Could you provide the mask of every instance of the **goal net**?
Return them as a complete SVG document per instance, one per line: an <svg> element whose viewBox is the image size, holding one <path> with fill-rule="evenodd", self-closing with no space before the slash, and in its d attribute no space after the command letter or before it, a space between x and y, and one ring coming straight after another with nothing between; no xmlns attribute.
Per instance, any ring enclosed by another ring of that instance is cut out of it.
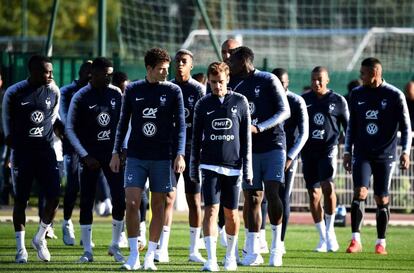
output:
<svg viewBox="0 0 414 273"><path fill-rule="evenodd" d="M213 28L213 32L220 44L227 38L235 38L254 50L256 57L256 65L260 67L265 63L269 68L279 66L289 69L310 69L317 65L323 65L335 71L348 71L358 69L357 63L364 57L375 56L382 60L388 71L413 71L413 46L414 6L411 0L390 1L386 0L371 2L356 0L329 1L325 0L283 0L279 1L269 0L203 0L205 10ZM204 66L217 59L208 31L195 1L191 0L173 0L169 1L147 0L122 0L122 13L120 29L123 57L142 60L145 51L154 46L166 48L172 54L180 48L186 48L194 52L197 64Z"/></svg>

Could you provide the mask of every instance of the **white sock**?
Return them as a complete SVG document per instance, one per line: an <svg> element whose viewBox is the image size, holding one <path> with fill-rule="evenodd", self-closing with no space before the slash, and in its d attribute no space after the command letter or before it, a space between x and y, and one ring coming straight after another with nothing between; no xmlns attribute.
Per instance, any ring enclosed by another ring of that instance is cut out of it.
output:
<svg viewBox="0 0 414 273"><path fill-rule="evenodd" d="M361 237L359 232L353 232L352 235L352 239L357 241L357 242L361 243Z"/></svg>
<svg viewBox="0 0 414 273"><path fill-rule="evenodd" d="M163 230L162 230L159 242L159 248L160 252L164 252L164 251L168 252L168 248L170 233L170 227L168 226L163 226Z"/></svg>
<svg viewBox="0 0 414 273"><path fill-rule="evenodd" d="M145 256L145 259L153 260L154 259L156 248L157 250L158 243L156 242L149 241L148 246L147 252Z"/></svg>
<svg viewBox="0 0 414 273"><path fill-rule="evenodd" d="M238 235L230 235L226 234L227 236L227 240L226 257L229 258L236 259L236 254L237 248L236 250L237 245Z"/></svg>
<svg viewBox="0 0 414 273"><path fill-rule="evenodd" d="M325 213L326 229L326 233L332 233L330 232L334 233L334 228L335 214L330 215L326 214Z"/></svg>
<svg viewBox="0 0 414 273"><path fill-rule="evenodd" d="M379 239L379 237L376 241L376 244L380 244L385 247L386 247L386 239L385 238L383 239Z"/></svg>
<svg viewBox="0 0 414 273"><path fill-rule="evenodd" d="M119 246L119 242L122 230L123 230L124 221L120 221L113 219L112 220L112 245L117 246Z"/></svg>
<svg viewBox="0 0 414 273"><path fill-rule="evenodd" d="M271 246L271 250L275 251L276 250L280 248L281 244L281 240L282 224L277 225L273 225L271 224L272 237Z"/></svg>
<svg viewBox="0 0 414 273"><path fill-rule="evenodd" d="M325 241L326 239L326 228L325 223L324 221L320 221L322 222L315 223L315 226L319 234L321 242L322 240Z"/></svg>
<svg viewBox="0 0 414 273"><path fill-rule="evenodd" d="M259 254L260 252L260 233L258 232L249 232L248 237L249 243L248 241L249 246L248 250L248 254Z"/></svg>
<svg viewBox="0 0 414 273"><path fill-rule="evenodd" d="M261 243L265 243L266 241L266 231L265 229L261 229L260 232L260 241Z"/></svg>
<svg viewBox="0 0 414 273"><path fill-rule="evenodd" d="M147 222L144 221L140 222L139 228L140 234L139 232L140 236L141 237L145 238L146 236L146 223Z"/></svg>
<svg viewBox="0 0 414 273"><path fill-rule="evenodd" d="M104 202L106 208L108 208L111 212L113 207L112 204L111 200L110 198L106 198L103 202Z"/></svg>
<svg viewBox="0 0 414 273"><path fill-rule="evenodd" d="M92 253L91 240L92 242L92 225L81 225L81 238L84 250L85 251Z"/></svg>
<svg viewBox="0 0 414 273"><path fill-rule="evenodd" d="M15 232L16 244L17 251L19 251L21 249L25 249L25 231L23 230L24 231Z"/></svg>
<svg viewBox="0 0 414 273"><path fill-rule="evenodd" d="M248 251L249 247L249 241L248 239L249 235L248 237L249 232L247 228L245 228L245 238L244 242L243 249L247 254L249 250Z"/></svg>
<svg viewBox="0 0 414 273"><path fill-rule="evenodd" d="M204 239L208 256L208 260L217 261L216 251L217 239L216 237L212 236L205 236Z"/></svg>
<svg viewBox="0 0 414 273"><path fill-rule="evenodd" d="M69 220L63 220L63 224L64 226L69 225L71 227L73 227L73 224L71 219L67 219Z"/></svg>
<svg viewBox="0 0 414 273"><path fill-rule="evenodd" d="M190 254L194 253L198 253L199 252L198 247L198 238L200 237L201 231L201 227L190 227Z"/></svg>
<svg viewBox="0 0 414 273"><path fill-rule="evenodd" d="M130 237L132 238L128 238L129 245L130 249L130 256L134 256L133 255L138 257L139 256L138 245L138 238L136 237Z"/></svg>
<svg viewBox="0 0 414 273"><path fill-rule="evenodd" d="M35 236L35 239L38 241L44 239L45 239L45 235L47 230L51 225L52 224L46 224L42 222L44 221L41 221L39 225L39 227L38 231Z"/></svg>

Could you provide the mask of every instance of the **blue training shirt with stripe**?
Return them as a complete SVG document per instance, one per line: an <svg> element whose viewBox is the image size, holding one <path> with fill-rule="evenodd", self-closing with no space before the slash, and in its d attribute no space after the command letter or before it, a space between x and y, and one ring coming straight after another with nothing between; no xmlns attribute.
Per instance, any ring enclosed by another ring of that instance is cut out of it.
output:
<svg viewBox="0 0 414 273"><path fill-rule="evenodd" d="M173 83L166 81L151 83L146 80L141 80L130 83L127 87L123 97L121 116L117 130L116 139L113 152L120 153L124 139L128 129L129 122L131 122L131 133L127 145L128 153L128 157L133 157L144 160L166 160L171 159L177 155L185 155L186 129L183 98L181 88ZM175 146L173 142L178 142Z"/></svg>
<svg viewBox="0 0 414 273"><path fill-rule="evenodd" d="M345 152L353 154L364 159L395 159L398 138L397 133L401 130L401 140L402 152L409 155L412 141L411 134L412 134L409 114L407 104L403 92L394 86L383 81L379 87L375 88L371 88L363 86L358 87L353 90L350 99L350 120L345 140Z"/></svg>
<svg viewBox="0 0 414 273"><path fill-rule="evenodd" d="M41 86L36 88L30 85L28 80L23 80L9 87L6 91L3 100L2 115L4 135L12 140L11 145L13 149L29 149L36 150L48 147L53 147L53 124L58 117L60 92L58 87L53 83Z"/></svg>

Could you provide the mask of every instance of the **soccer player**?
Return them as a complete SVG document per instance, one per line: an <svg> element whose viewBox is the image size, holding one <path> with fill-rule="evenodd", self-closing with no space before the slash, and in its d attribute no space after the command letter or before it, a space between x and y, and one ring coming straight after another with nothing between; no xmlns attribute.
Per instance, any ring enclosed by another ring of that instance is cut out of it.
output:
<svg viewBox="0 0 414 273"><path fill-rule="evenodd" d="M374 253L386 255L386 231L390 215L389 208L389 189L397 155L396 149L397 145L397 132L401 130L401 140L402 152L399 159L400 169L407 169L410 162L409 158L411 143L411 128L409 115L404 95L400 90L384 81L382 77L382 64L377 58L367 58L361 62L360 75L363 85L353 90L350 100L350 120L345 139L345 150L343 161L345 169L352 174L354 186L354 196L351 208L352 241L346 251L349 253L362 252L362 246L360 232L364 215L366 198L367 198L371 175L373 176L373 182L374 198L377 205L376 217L377 227L377 239Z"/></svg>
<svg viewBox="0 0 414 273"><path fill-rule="evenodd" d="M63 236L62 238L65 245L75 245L75 238L74 227L71 219L76 200L79 190L79 159L78 155L66 137L63 142L63 150L65 167L67 180L65 190L63 206L63 215L64 219L62 223L62 232ZM61 92L59 114L62 122L66 126L67 115L71 99L76 92L88 84L91 76L91 71L92 61L86 61L81 66L79 70L79 79L72 82L71 84L64 86L60 89Z"/></svg>
<svg viewBox="0 0 414 273"><path fill-rule="evenodd" d="M226 40L222 43L221 50L221 54L223 62L225 62L229 60L231 50L241 46L240 42L234 39L231 38ZM222 246L226 247L227 245L227 240L226 242L227 237L226 235L224 226L225 222L223 206L221 203L219 208L218 223L218 233L220 238L220 242ZM208 87L207 93L210 93L209 86Z"/></svg>
<svg viewBox="0 0 414 273"><path fill-rule="evenodd" d="M114 257L115 261L120 262L125 261L119 249L119 241L122 230L125 211L125 197L123 189L123 179L122 174L113 172L109 167L115 136L116 127L119 119L121 106L121 91L116 87L110 84L113 71L113 65L111 61L103 57L94 58L91 68L91 79L89 84L76 92L71 101L66 124L66 134L72 145L79 156L81 164L80 171L80 215L81 235L84 251L78 262L85 263L93 261L93 253L91 244L93 216L93 207L99 175L102 170L109 185L113 205L112 214L112 241L108 249L108 254Z"/></svg>
<svg viewBox="0 0 414 273"><path fill-rule="evenodd" d="M186 123L186 166L189 166L189 162L191 147L192 127L194 107L197 102L205 93L205 87L193 79L190 73L193 67L193 53L187 50L181 49L175 54L175 61L176 75L172 82L178 85L182 90ZM202 219L201 210L201 188L199 183L192 181L189 175L189 167L183 173L187 203L189 208L189 214L188 216L190 228L190 246L189 261L196 262L206 262L199 252L198 241L201 231L201 223ZM169 262L168 246L174 206L173 208L176 197L176 188L180 174L176 173L172 192L167 193L167 199L164 217L164 225L161 234L159 247L154 258L160 262Z"/></svg>
<svg viewBox="0 0 414 273"><path fill-rule="evenodd" d="M138 211L142 192L148 177L151 194L151 205L153 217L150 224L148 250L145 256L143 270L155 270L154 257L163 225L164 211L167 193L173 191L172 182L174 171L180 173L185 170L185 133L186 129L184 113L184 106L181 89L177 85L166 81L171 58L165 50L158 48L148 50L145 56L145 64L147 72L146 79L133 82L128 85L124 95L121 116L117 131L116 139L111 164L112 171L118 172L120 167L120 154L123 142L130 122L131 124L131 132L127 146L128 152L126 163L124 184L126 196L126 222L130 251L130 255L127 261L122 267L127 270L135 270L140 267L139 254L137 246L139 216ZM173 171L171 167L174 159Z"/></svg>
<svg viewBox="0 0 414 273"><path fill-rule="evenodd" d="M281 239L281 251L284 255L286 252L284 241L290 214L290 198L293 187L294 179L298 163L297 158L301 150L307 141L309 134L309 121L306 104L302 97L293 93L288 89L289 79L287 71L282 68L275 68L272 72L281 82L286 92L291 114L290 118L285 121L284 128L286 136L286 144L287 150L285 168L285 182L279 189L279 195L282 201L283 207L283 215Z"/></svg>
<svg viewBox="0 0 414 273"><path fill-rule="evenodd" d="M303 168L303 173L310 201L310 208L313 219L320 238L319 242L315 250L317 252L336 252L339 248L334 229L334 224L336 204L336 196L334 186L334 181L336 170L338 147L338 141L342 127L346 131L349 115L346 99L328 88L329 78L327 68L320 66L316 66L311 73L311 91L302 95L306 103L309 116L309 137L301 153ZM324 198L324 209L321 203L322 193ZM326 216L324 221L324 211Z"/></svg>
<svg viewBox="0 0 414 273"><path fill-rule="evenodd" d="M279 189L284 180L284 171L286 156L285 134L283 128L283 123L290 115L289 107L285 91L278 78L273 74L256 70L253 64L254 54L248 47L243 46L232 50L229 61L231 72L231 80L230 85L234 91L245 95L248 99L252 121L251 128L253 148L253 184L242 183L245 199L243 212L247 214L247 221L248 229L246 251L242 264L251 266L259 265L264 262L260 252L260 231L262 222L261 205L264 193L263 184L268 202L268 211L271 224L272 236L271 252L269 266L282 266L282 254L279 250L282 223L283 207L279 195Z"/></svg>
<svg viewBox="0 0 414 273"><path fill-rule="evenodd" d="M228 271L237 271L237 241L240 222L238 214L238 207L240 191L240 177L242 176L245 183L252 183L250 115L247 101L245 97L226 88L229 81L229 66L223 62L214 62L208 66L207 76L212 92L199 100L195 107L193 126L193 135L191 155L190 173L192 181L200 183L199 169L202 173L202 189L205 206L205 210L203 222L204 239L208 255L208 259L203 266L202 271L219 271L216 254L217 234L217 219L219 207L219 203L223 203L225 218L225 225L227 237L227 246L224 269Z"/></svg>
<svg viewBox="0 0 414 273"><path fill-rule="evenodd" d="M406 84L405 89L405 95L409 113L410 117L411 124L411 128L413 128L414 126L414 86L414 81L410 81Z"/></svg>
<svg viewBox="0 0 414 273"><path fill-rule="evenodd" d="M13 221L16 238L17 253L15 259L15 263L27 263L28 255L25 245L25 223L26 217L25 210L30 196L32 183L35 178L39 184L40 194L46 199L38 231L32 241L32 245L37 252L37 257L43 261L50 261L51 257L45 237L46 231L51 225L58 207L60 190L60 180L56 157L53 147L53 139L54 125L57 119L60 93L53 80L53 68L51 60L45 56L33 55L28 62L29 78L13 85L7 89L3 100L2 119L6 145L12 149L11 161L12 165L12 176L14 192L14 198Z"/></svg>

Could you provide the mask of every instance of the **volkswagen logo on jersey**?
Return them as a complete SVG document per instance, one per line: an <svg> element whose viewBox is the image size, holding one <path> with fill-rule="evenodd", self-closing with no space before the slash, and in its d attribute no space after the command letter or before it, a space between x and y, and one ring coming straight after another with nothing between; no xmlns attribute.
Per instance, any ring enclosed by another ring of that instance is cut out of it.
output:
<svg viewBox="0 0 414 273"><path fill-rule="evenodd" d="M385 109L387 105L387 99L383 99L381 102L381 105L382 109Z"/></svg>
<svg viewBox="0 0 414 273"><path fill-rule="evenodd" d="M45 101L45 102L47 109L50 109L51 107L51 100L49 96Z"/></svg>
<svg viewBox="0 0 414 273"><path fill-rule="evenodd" d="M111 102L112 109L115 109L116 103L116 102L115 98L112 98L110 104Z"/></svg>
<svg viewBox="0 0 414 273"><path fill-rule="evenodd" d="M253 102L249 102L249 110L251 115L253 115L255 112L255 104Z"/></svg>
<svg viewBox="0 0 414 273"><path fill-rule="evenodd" d="M378 119L378 115L379 111L377 110L368 110L366 113L366 119Z"/></svg>
<svg viewBox="0 0 414 273"><path fill-rule="evenodd" d="M216 130L224 130L232 128L233 123L231 119L227 118L220 118L218 119L214 119L212 122L212 128Z"/></svg>
<svg viewBox="0 0 414 273"><path fill-rule="evenodd" d="M188 103L190 107L193 107L194 105L194 97L195 96L191 95L188 97Z"/></svg>
<svg viewBox="0 0 414 273"><path fill-rule="evenodd" d="M44 127L34 127L29 130L29 137L42 137L43 135Z"/></svg>
<svg viewBox="0 0 414 273"><path fill-rule="evenodd" d="M314 130L312 133L312 138L315 139L320 139L322 140L324 138L325 130Z"/></svg>
<svg viewBox="0 0 414 273"><path fill-rule="evenodd" d="M323 125L325 120L323 119L325 119L323 114L321 113L316 113L314 116L313 120L316 125Z"/></svg>
<svg viewBox="0 0 414 273"><path fill-rule="evenodd" d="M99 125L103 127L107 126L110 122L110 116L109 114L105 112L101 112L98 116L97 118L98 122Z"/></svg>
<svg viewBox="0 0 414 273"><path fill-rule="evenodd" d="M190 111L186 108L184 108L185 118L188 118L190 114Z"/></svg>
<svg viewBox="0 0 414 273"><path fill-rule="evenodd" d="M260 86L256 86L254 92L255 92L255 96L258 97L259 97L260 93Z"/></svg>
<svg viewBox="0 0 414 273"><path fill-rule="evenodd" d="M143 132L145 136L150 137L154 136L156 134L157 130L157 129L155 124L151 122L147 122L143 124L142 131Z"/></svg>
<svg viewBox="0 0 414 273"><path fill-rule="evenodd" d="M142 113L143 114L143 118L156 118L156 114L158 110L157 108L145 108Z"/></svg>
<svg viewBox="0 0 414 273"><path fill-rule="evenodd" d="M31 113L31 121L36 124L40 124L44 119L44 115L43 112L37 110Z"/></svg>
<svg viewBox="0 0 414 273"><path fill-rule="evenodd" d="M100 141L106 140L110 140L110 136L111 130L105 130L107 131L102 131L97 134L97 140Z"/></svg>
<svg viewBox="0 0 414 273"><path fill-rule="evenodd" d="M160 106L165 106L166 102L166 95L164 94L165 95L161 95L160 98Z"/></svg>
<svg viewBox="0 0 414 273"><path fill-rule="evenodd" d="M378 126L374 123L370 123L366 126L366 130L369 135L375 135L378 131Z"/></svg>

